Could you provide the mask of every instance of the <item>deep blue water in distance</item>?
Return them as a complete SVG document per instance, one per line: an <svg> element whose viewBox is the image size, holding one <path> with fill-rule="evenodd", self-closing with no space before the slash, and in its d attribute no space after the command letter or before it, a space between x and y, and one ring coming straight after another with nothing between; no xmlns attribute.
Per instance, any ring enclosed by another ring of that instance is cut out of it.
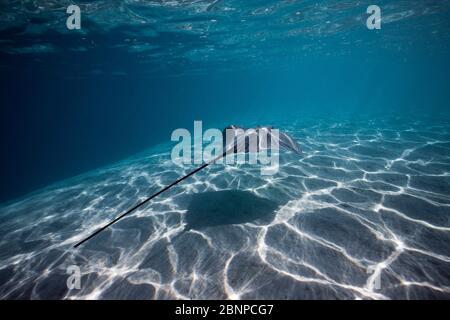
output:
<svg viewBox="0 0 450 320"><path fill-rule="evenodd" d="M155 78L146 78L139 75L121 76L98 75L79 79L67 79L64 74L65 70L72 71L70 64L57 75L21 65L21 59L17 58L17 68L8 67L2 74L2 143L6 151L2 160L2 172L1 199L8 200L60 179L72 176L123 158L157 143L169 140L172 130L181 127L192 128L194 120L204 120L205 128L224 123L245 123L244 119L261 119L269 123L272 116L296 114L300 117L304 115L354 117L362 117L372 114L413 114L419 119L424 115L447 114L447 104L449 100L448 79L449 62L448 55L441 53L430 56L413 51L384 57L351 56L334 58L302 57L287 67L280 69L270 65L262 70L238 70L220 74L215 69L207 70L207 75L183 75L168 77L156 73Z"/></svg>
<svg viewBox="0 0 450 320"><path fill-rule="evenodd" d="M450 1L377 1L382 10L382 30L368 30L365 25L367 1L259 1L213 0L191 1L81 1L82 30L68 31L65 26L67 3L10 1L0 3L0 141L3 151L0 160L0 298L136 298L140 299L209 298L274 298L278 299L369 298L450 298L450 48ZM295 136L305 153L301 160L289 153L283 156L279 175L271 178L258 176L259 169L245 166L233 170L215 166L137 212L78 251L70 248L78 241L137 202L193 168L179 168L170 162L170 135L175 128L193 129L193 120L202 120L204 129L229 125L273 125ZM82 266L83 286L80 291L67 290L65 267L74 264ZM210 211L219 216L217 225L199 223ZM381 288L375 288L370 269L381 275ZM227 221L227 210L243 217ZM229 208L223 204L236 203L239 208ZM244 203L255 204L249 210Z"/></svg>

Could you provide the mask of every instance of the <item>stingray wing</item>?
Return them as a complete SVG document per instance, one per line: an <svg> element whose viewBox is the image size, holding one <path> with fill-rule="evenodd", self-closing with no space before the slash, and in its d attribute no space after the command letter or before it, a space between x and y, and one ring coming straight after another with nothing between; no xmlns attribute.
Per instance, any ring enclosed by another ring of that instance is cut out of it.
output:
<svg viewBox="0 0 450 320"><path fill-rule="evenodd" d="M287 134L283 132L279 132L279 141L280 147L294 152L298 154L301 154L301 150L299 145L292 137Z"/></svg>

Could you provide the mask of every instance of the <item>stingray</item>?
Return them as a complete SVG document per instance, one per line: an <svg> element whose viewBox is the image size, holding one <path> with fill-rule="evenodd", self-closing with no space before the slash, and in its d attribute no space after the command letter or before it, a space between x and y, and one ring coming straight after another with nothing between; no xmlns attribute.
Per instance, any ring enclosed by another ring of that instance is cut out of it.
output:
<svg viewBox="0 0 450 320"><path fill-rule="evenodd" d="M154 198L166 191L220 159L230 154L242 152L246 153L253 152L260 152L264 150L287 150L297 154L301 154L300 148L297 142L287 134L270 127L259 126L259 127L245 129L241 127L230 125L223 130L223 153L212 160L206 163L184 176L180 178L131 208L127 211L96 231L86 238L74 245L74 248L76 248L128 215ZM231 221L246 221L250 217L244 217L244 220L240 217L233 217L233 213L229 216L208 217L206 213L210 211L204 210L201 214L194 217L194 222L188 222L188 229L194 225L199 226L208 225L207 219L213 222L221 219L227 221L227 219ZM251 143L252 141L257 143ZM188 219L192 218L188 216Z"/></svg>
<svg viewBox="0 0 450 320"><path fill-rule="evenodd" d="M260 152L265 150L278 149L283 149L291 151L297 154L301 154L300 148L297 142L286 133L278 131L274 131L274 127L264 127L264 126L253 128L246 128L230 125L223 130L223 140L224 150L228 150L235 153L240 152ZM257 142L253 148L250 143L252 140ZM261 139L261 137L268 137L265 139Z"/></svg>

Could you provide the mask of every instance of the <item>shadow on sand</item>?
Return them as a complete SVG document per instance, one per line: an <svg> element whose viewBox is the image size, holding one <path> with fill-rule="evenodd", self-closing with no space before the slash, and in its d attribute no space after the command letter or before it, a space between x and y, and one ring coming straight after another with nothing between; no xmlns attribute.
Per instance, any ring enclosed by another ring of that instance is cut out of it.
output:
<svg viewBox="0 0 450 320"><path fill-rule="evenodd" d="M209 227L222 225L241 224L249 222L262 223L269 223L273 218L273 213L278 206L274 201L259 197L252 193L247 191L226 190L222 191L209 192L192 195L187 209L186 218L187 225L185 230L196 229L201 229L205 227Z"/></svg>

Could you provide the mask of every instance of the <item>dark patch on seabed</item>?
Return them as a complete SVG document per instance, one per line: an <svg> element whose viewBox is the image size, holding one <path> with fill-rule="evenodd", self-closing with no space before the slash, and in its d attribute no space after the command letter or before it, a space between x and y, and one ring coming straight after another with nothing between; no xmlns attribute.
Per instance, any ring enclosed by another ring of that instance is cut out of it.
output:
<svg viewBox="0 0 450 320"><path fill-rule="evenodd" d="M0 294L2 298L115 298L141 299L208 298L344 299L349 298L378 299L450 298L450 123L441 120L432 122L371 120L356 122L327 122L274 123L302 142L303 157L288 153L282 154L279 173L273 176L261 176L259 166L232 166L214 165L138 210L77 250L71 249L75 243L149 194L186 172L190 168L180 168L170 161L170 145L164 145L121 163L68 180L1 208L0 273ZM82 271L81 290L68 290L66 267L78 265Z"/></svg>
<svg viewBox="0 0 450 320"><path fill-rule="evenodd" d="M217 226L235 224L242 224L252 222L263 221L270 222L273 218L273 214L277 206L275 202L259 197L249 191L227 190L225 191L219 191L207 192L193 195L186 214L186 229L200 229L211 226Z"/></svg>

